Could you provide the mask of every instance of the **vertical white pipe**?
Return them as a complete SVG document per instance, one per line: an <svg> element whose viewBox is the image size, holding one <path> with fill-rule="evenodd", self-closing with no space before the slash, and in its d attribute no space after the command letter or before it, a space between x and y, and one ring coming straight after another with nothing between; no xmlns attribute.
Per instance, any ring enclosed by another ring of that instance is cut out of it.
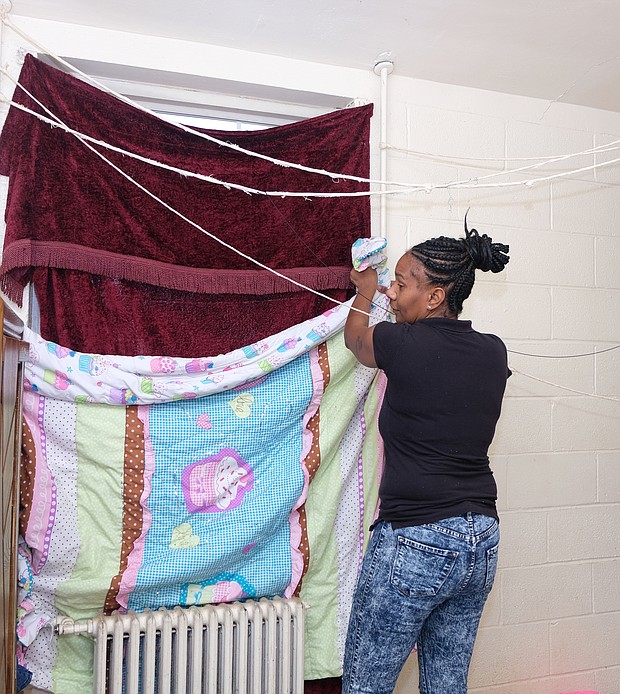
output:
<svg viewBox="0 0 620 694"><path fill-rule="evenodd" d="M388 76L393 70L394 65L392 61L386 60L381 60L376 63L374 67L374 73L380 76L381 84L380 107L380 167L379 178L383 181L387 181L387 142L388 120L387 116L388 108ZM380 236L386 237L387 231L387 196L383 194L380 198ZM381 183L380 188L384 192L387 187L385 183Z"/></svg>

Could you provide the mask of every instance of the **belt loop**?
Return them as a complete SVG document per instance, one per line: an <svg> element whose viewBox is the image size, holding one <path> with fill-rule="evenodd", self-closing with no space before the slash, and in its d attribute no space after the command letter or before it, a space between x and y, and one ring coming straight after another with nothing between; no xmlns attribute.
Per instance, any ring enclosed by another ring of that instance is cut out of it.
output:
<svg viewBox="0 0 620 694"><path fill-rule="evenodd" d="M468 511L466 515L468 524L469 532L469 541L472 545L476 544L475 532L473 514Z"/></svg>

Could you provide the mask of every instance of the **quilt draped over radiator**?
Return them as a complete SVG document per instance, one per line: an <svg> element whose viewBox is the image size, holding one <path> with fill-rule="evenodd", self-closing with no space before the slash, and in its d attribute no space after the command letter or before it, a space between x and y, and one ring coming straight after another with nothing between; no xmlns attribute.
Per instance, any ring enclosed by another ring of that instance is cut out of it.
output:
<svg viewBox="0 0 620 694"><path fill-rule="evenodd" d="M25 284L32 279L40 303L41 333L45 338L87 352L128 355L147 354L176 354L199 357L205 353L222 353L266 337L327 310L332 303L262 269L213 240L134 185L72 135L11 106L0 138L0 173L9 176L6 236L0 272L0 284L9 297L20 302ZM313 198L254 195L163 169L96 144L92 147L149 191L190 220L247 255L313 289L343 302L348 296L351 245L357 237L369 235L370 206L368 197ZM20 87L15 87L14 101L53 120L54 116L76 131L152 161L259 190L340 193L367 191L369 184L278 165L185 132L27 54L19 79L21 85L54 115L50 115ZM251 132L203 131L208 135L261 155L316 169L368 178L371 105L341 110L287 125Z"/></svg>
<svg viewBox="0 0 620 694"><path fill-rule="evenodd" d="M268 338L223 355L201 358L110 356L78 352L27 332L30 349L24 392L21 531L29 549L33 577L28 611L21 616L20 629L34 639L26 653L26 666L35 673L33 683L61 694L89 690L93 648L84 636L54 637L49 623L33 638L33 627L64 614L78 620L105 611L199 604L276 595L299 595L308 605L306 620L306 679L338 677L352 594L369 528L375 515L382 449L375 418L385 389L382 373L359 364L344 346L342 328L349 308L339 307Z"/></svg>

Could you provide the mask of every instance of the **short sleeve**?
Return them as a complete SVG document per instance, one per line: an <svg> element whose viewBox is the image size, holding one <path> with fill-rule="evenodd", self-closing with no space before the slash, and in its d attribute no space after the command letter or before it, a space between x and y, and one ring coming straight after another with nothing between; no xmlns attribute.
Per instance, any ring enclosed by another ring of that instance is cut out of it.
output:
<svg viewBox="0 0 620 694"><path fill-rule="evenodd" d="M402 348L404 336L404 325L385 322L380 322L374 326L373 337L373 346L376 365L389 375L390 370L393 364L397 361L399 356L402 352Z"/></svg>
<svg viewBox="0 0 620 694"><path fill-rule="evenodd" d="M510 368L509 369L507 350L505 343L498 336L494 335L490 335L490 337L494 338L501 346L506 365L506 380L512 376L512 372Z"/></svg>

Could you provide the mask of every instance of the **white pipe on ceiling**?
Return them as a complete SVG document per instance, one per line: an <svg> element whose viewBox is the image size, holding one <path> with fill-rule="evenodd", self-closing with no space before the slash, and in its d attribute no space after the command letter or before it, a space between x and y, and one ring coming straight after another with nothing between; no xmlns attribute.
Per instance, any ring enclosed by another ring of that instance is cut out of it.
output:
<svg viewBox="0 0 620 694"><path fill-rule="evenodd" d="M380 171L379 176L380 180L387 181L387 125L388 121L387 117L388 107L387 99L388 95L387 89L388 81L388 76L393 70L394 64L391 60L383 59L380 57L374 65L374 72L380 77L381 83L380 124ZM387 231L387 196L383 195L380 200L380 236L386 237ZM386 184L382 182L381 187L382 191L386 190Z"/></svg>

